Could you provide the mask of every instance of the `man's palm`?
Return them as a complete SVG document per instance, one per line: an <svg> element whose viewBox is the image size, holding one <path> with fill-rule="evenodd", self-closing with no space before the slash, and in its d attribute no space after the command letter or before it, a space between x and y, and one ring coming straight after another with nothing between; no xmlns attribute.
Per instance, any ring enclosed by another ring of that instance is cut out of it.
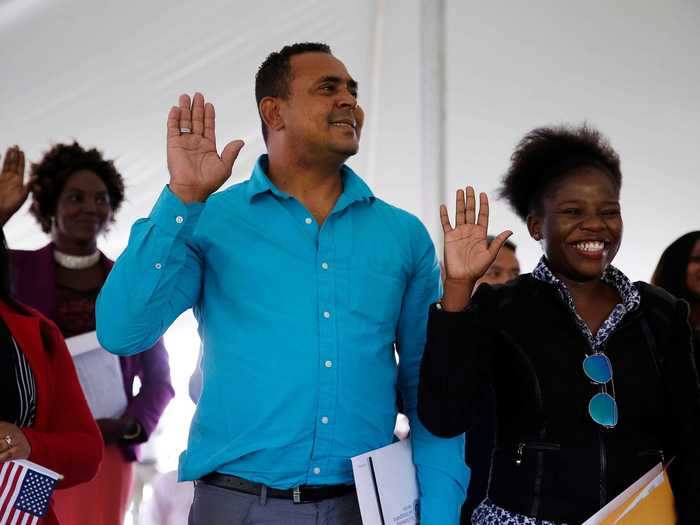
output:
<svg viewBox="0 0 700 525"><path fill-rule="evenodd" d="M214 106L210 103L206 103L202 94L196 93L191 104L189 95L180 95L179 106L171 108L168 118L167 129L167 156L171 190L186 202L203 201L220 187L230 176L234 162L244 143L239 140L233 141L225 146L220 156L217 152L215 129L215 115Z"/></svg>
<svg viewBox="0 0 700 525"><path fill-rule="evenodd" d="M209 194L215 191L229 178L230 172L216 151L216 145L213 141L201 136L193 135L188 133L168 140L167 152L169 169L171 177L171 183L177 185L195 185L202 188Z"/></svg>

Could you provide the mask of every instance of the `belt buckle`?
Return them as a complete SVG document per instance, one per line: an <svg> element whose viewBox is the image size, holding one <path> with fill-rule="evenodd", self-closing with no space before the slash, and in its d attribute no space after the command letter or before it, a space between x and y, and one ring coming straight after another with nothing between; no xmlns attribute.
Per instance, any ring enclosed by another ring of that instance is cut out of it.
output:
<svg viewBox="0 0 700 525"><path fill-rule="evenodd" d="M295 504L300 504L302 503L300 487L298 486L297 486L293 488L292 494L293 498L292 497L294 505Z"/></svg>

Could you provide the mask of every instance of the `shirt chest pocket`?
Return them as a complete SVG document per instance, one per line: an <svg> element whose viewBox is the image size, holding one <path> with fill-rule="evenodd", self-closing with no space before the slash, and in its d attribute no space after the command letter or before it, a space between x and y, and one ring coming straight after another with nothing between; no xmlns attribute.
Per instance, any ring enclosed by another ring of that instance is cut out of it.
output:
<svg viewBox="0 0 700 525"><path fill-rule="evenodd" d="M354 264L351 276L349 296L350 300L350 309L353 314L366 320L372 324L381 325L393 328L396 324L400 314L406 282L400 270L389 265L383 268L381 263L370 263L361 262Z"/></svg>

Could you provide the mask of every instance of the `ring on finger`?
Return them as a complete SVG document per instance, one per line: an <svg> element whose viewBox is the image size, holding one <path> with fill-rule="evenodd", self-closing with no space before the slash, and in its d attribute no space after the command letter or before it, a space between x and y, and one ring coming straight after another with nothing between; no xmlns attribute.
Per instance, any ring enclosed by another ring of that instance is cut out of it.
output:
<svg viewBox="0 0 700 525"><path fill-rule="evenodd" d="M12 434L7 433L3 438L9 449L10 448L11 448L13 444L13 439L11 435Z"/></svg>
<svg viewBox="0 0 700 525"><path fill-rule="evenodd" d="M180 133L183 134L191 133L191 128L187 127L180 127Z"/></svg>

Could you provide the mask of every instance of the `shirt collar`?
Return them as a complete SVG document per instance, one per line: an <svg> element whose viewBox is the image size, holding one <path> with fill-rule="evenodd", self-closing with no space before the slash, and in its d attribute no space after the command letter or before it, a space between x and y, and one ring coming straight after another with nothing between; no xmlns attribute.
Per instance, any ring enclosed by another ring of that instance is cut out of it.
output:
<svg viewBox="0 0 700 525"><path fill-rule="evenodd" d="M641 300L641 296L637 288L627 277L624 273L612 265L608 265L603 274L601 280L617 289L622 299L622 303L628 313L639 307ZM545 255L543 256L531 274L537 279L553 285L568 296L570 293L566 285L552 273L547 263Z"/></svg>
<svg viewBox="0 0 700 525"><path fill-rule="evenodd" d="M370 189L364 181L347 165L343 165L341 169L341 176L343 184L343 191L335 207L335 211L342 209L353 203L362 201L369 202L373 201L375 197ZM268 164L268 154L263 154L258 158L249 181L248 188L248 196L251 203L256 196L269 192L281 199L287 199L292 197L292 196L278 189L267 176Z"/></svg>

